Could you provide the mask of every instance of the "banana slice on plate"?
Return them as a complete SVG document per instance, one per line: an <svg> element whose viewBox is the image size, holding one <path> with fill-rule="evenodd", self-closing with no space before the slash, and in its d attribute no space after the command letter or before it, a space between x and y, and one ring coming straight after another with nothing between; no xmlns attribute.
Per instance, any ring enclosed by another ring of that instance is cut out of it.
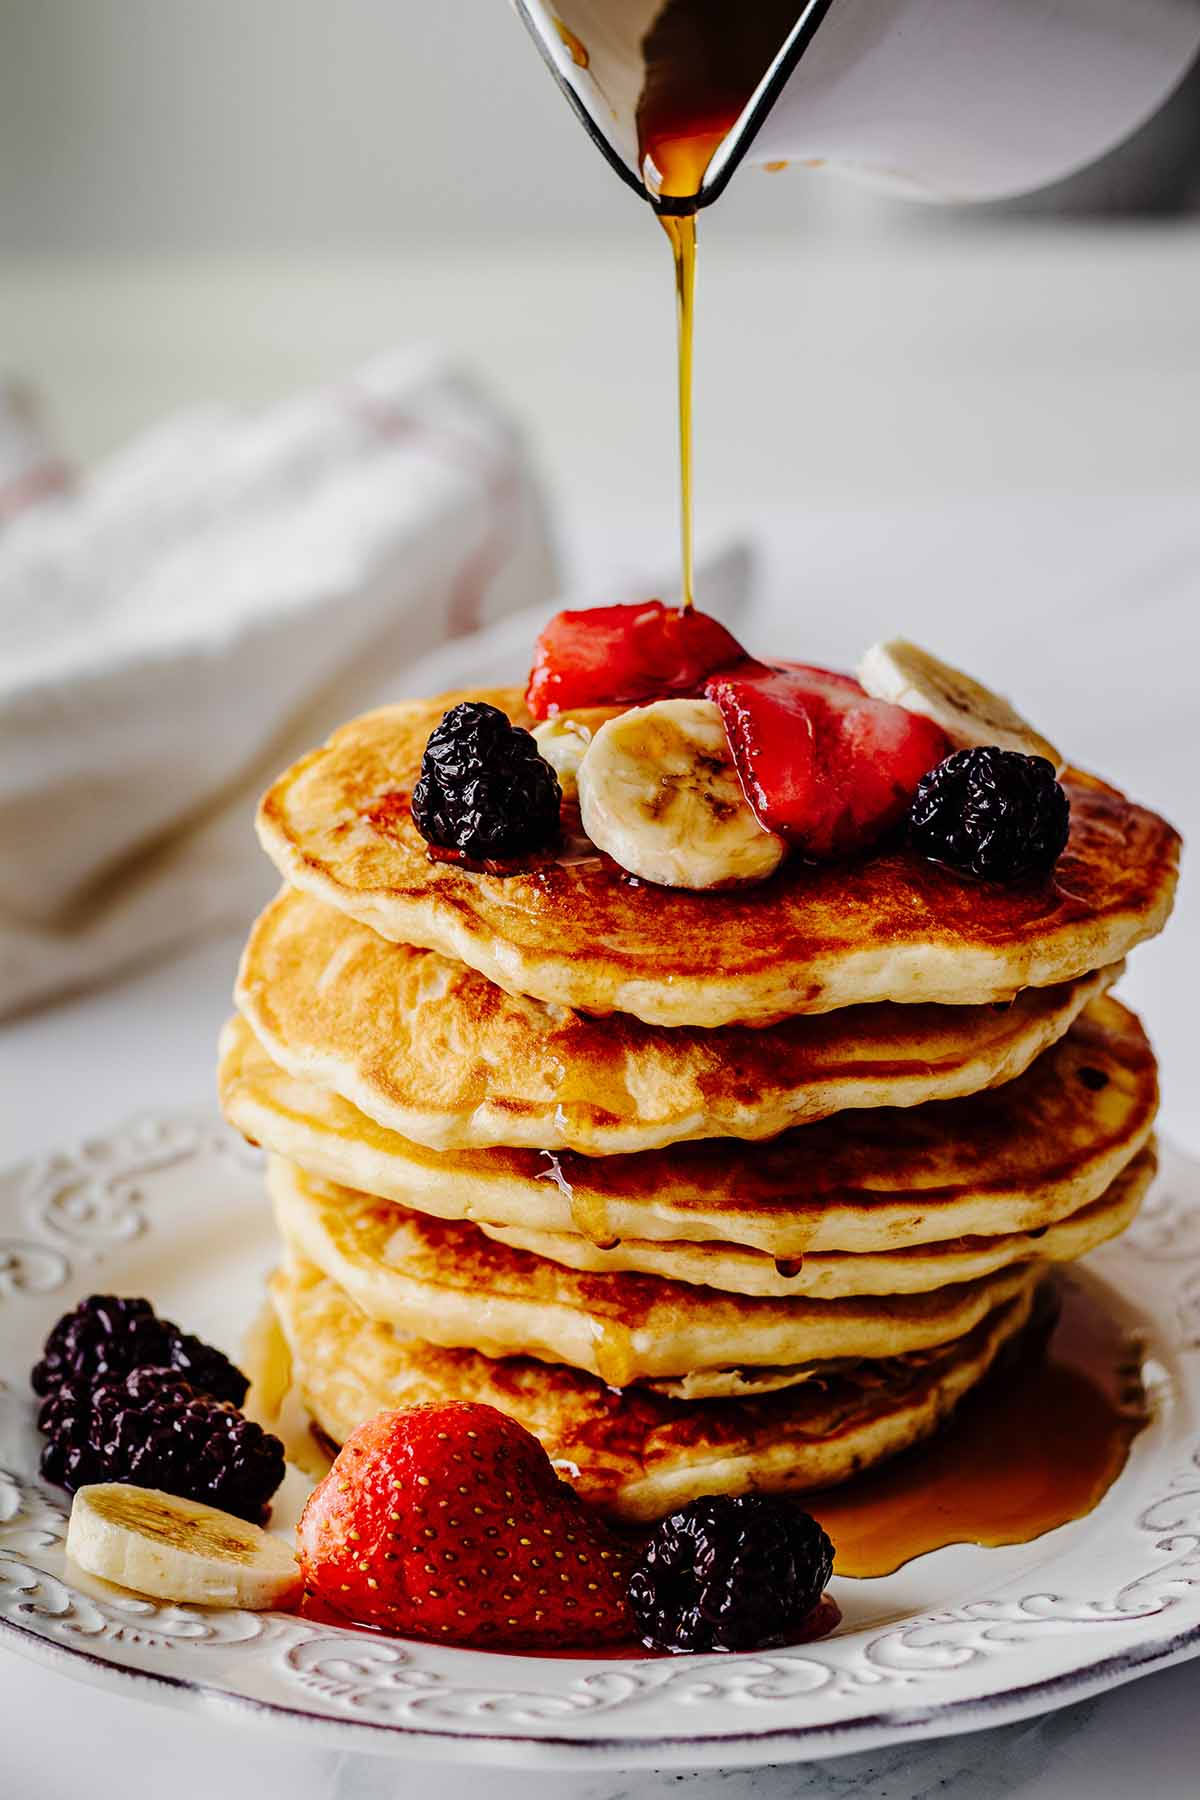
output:
<svg viewBox="0 0 1200 1800"><path fill-rule="evenodd" d="M657 884L674 888L707 889L760 882L772 875L786 853L783 839L761 827L743 794L718 706L704 699L669 699L620 714L600 727L580 764L577 777L582 825L589 839L630 873Z"/></svg>
<svg viewBox="0 0 1200 1800"><path fill-rule="evenodd" d="M134 1591L171 1602L259 1610L276 1607L297 1596L302 1580L293 1549L282 1539L215 1507L155 1490L115 1482L80 1487L73 1501L66 1543L67 1555L84 1571Z"/></svg>
<svg viewBox="0 0 1200 1800"><path fill-rule="evenodd" d="M862 687L873 698L890 702L936 722L959 747L990 745L1048 759L1059 773L1065 764L1059 750L1027 722L1006 699L907 640L895 639L874 644L863 657L857 672Z"/></svg>

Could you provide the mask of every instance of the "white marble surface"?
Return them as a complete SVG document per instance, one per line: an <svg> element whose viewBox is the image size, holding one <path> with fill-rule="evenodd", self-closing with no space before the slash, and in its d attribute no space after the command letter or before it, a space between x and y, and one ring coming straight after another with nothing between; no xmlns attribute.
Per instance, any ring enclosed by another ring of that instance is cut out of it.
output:
<svg viewBox="0 0 1200 1800"><path fill-rule="evenodd" d="M764 547L762 612L749 634L814 660L849 659L883 630L923 637L1012 691L1066 748L1200 833L1195 711L1200 650L1200 238L1148 235L1143 239L985 243L952 257L943 245L908 246L888 268L858 252L807 270L793 253L715 257L717 299L702 319L701 536L748 526ZM544 309L529 300L528 272L500 260L493 281L463 291L461 262L295 272L251 266L60 268L28 264L0 271L0 342L46 383L78 446L94 450L167 405L211 391L257 399L350 359L398 334L432 328L483 359L524 404L560 491L575 553L593 588L618 567L662 563L672 544L665 335L611 334L612 313L664 302L657 259L614 284L610 257L539 270ZM662 1796L871 1796L873 1800L1126 1800L1135 1792L1192 1800L1200 1758L1197 1668L1186 1666L1030 1725L804 1770L570 1778L490 1772L488 1796L655 1800ZM187 1719L77 1687L0 1651L0 1791L22 1800L105 1800L166 1793L174 1800L377 1800L401 1791L459 1800L481 1777L319 1752L224 1721ZM193 1103L211 1091L214 1037L227 1005L237 944L225 939L0 1029L0 1135L5 1161L102 1128L141 1108ZM1124 991L1145 1014L1163 1056L1166 1124L1176 1138L1200 1150L1193 1017L1200 933L1188 885L1170 935L1136 956Z"/></svg>

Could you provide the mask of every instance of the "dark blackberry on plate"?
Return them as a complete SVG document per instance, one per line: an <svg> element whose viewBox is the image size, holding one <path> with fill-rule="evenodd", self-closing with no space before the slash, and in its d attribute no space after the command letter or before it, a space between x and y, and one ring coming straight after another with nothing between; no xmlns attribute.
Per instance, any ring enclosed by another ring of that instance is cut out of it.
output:
<svg viewBox="0 0 1200 1800"><path fill-rule="evenodd" d="M513 725L501 710L484 702L464 702L450 709L428 738L411 804L413 821L428 843L439 848L459 852L476 862L508 861L544 851L559 841L562 794L555 771L541 756L530 732Z"/></svg>
<svg viewBox="0 0 1200 1800"><path fill-rule="evenodd" d="M834 1548L818 1522L787 1496L753 1495L704 1495L662 1521L650 1538L629 1582L629 1600L639 1634L647 1647L674 1652L748 1651L793 1642L820 1600L832 1572Z"/></svg>
<svg viewBox="0 0 1200 1800"><path fill-rule="evenodd" d="M910 846L921 855L983 880L1008 882L1048 873L1067 845L1070 823L1070 801L1049 760L993 746L962 749L947 757L920 781L909 813L908 830Z"/></svg>
<svg viewBox="0 0 1200 1800"><path fill-rule="evenodd" d="M45 1479L71 1492L98 1482L125 1482L208 1503L254 1523L262 1523L286 1470L282 1443L229 1404L200 1393L170 1368L142 1368L94 1387L59 1386L43 1401L38 1422L46 1437L40 1468Z"/></svg>
<svg viewBox="0 0 1200 1800"><path fill-rule="evenodd" d="M245 1376L221 1352L167 1320L159 1318L148 1299L92 1294L59 1320L47 1338L42 1357L30 1376L36 1394L49 1395L65 1384L86 1389L108 1379L116 1379L144 1366L166 1367L187 1380L196 1391L240 1407L250 1386Z"/></svg>

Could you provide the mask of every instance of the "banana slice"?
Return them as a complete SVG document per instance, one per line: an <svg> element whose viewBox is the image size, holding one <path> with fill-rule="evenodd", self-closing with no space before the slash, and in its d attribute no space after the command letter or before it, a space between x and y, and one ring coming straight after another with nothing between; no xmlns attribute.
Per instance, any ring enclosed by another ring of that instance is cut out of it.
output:
<svg viewBox="0 0 1200 1800"><path fill-rule="evenodd" d="M857 672L860 683L868 694L935 721L958 746L993 745L1048 759L1059 773L1065 764L1059 750L1025 721L1007 700L903 638L874 644L863 657Z"/></svg>
<svg viewBox="0 0 1200 1800"><path fill-rule="evenodd" d="M600 727L577 771L582 825L590 840L632 874L667 887L705 889L759 882L772 875L785 854L784 840L762 828L743 795L718 706L703 699L669 699L623 713Z"/></svg>
<svg viewBox="0 0 1200 1800"><path fill-rule="evenodd" d="M533 729L532 734L540 754L556 772L565 801L575 801L578 796L577 780L579 767L596 733L604 723L624 712L624 708L596 707L580 709L545 721Z"/></svg>
<svg viewBox="0 0 1200 1800"><path fill-rule="evenodd" d="M278 1606L297 1595L302 1577L293 1551L284 1540L212 1506L154 1490L116 1482L80 1487L73 1501L66 1543L67 1553L82 1570L134 1591L171 1602L259 1610Z"/></svg>

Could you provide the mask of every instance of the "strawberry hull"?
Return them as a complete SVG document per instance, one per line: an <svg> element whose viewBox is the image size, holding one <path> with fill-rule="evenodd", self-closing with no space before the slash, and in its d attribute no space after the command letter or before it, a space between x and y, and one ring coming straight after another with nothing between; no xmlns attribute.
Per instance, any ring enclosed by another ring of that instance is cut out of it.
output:
<svg viewBox="0 0 1200 1800"><path fill-rule="evenodd" d="M760 823L814 859L829 860L868 847L897 826L905 816L921 777L945 758L951 748L945 734L932 722L892 704L871 699L852 677L799 664L750 664L709 679L704 694L719 706L743 790Z"/></svg>

